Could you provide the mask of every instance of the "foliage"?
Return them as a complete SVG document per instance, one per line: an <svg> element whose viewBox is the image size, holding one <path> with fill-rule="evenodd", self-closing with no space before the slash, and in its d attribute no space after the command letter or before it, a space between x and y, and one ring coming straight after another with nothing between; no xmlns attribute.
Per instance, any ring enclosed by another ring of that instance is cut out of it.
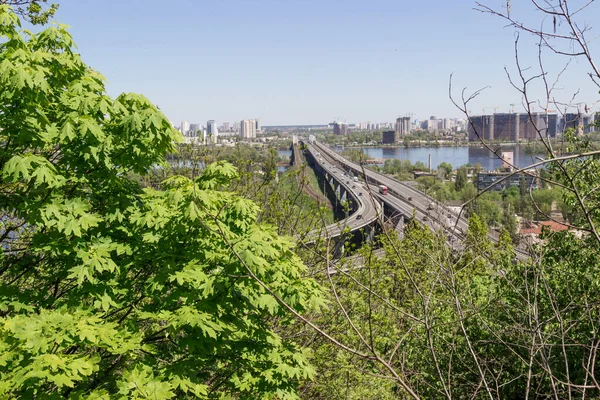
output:
<svg viewBox="0 0 600 400"><path fill-rule="evenodd" d="M58 9L58 3L52 3L47 7L48 0L0 0L0 5L7 5L15 7L15 12L33 24L46 24L54 15Z"/></svg>
<svg viewBox="0 0 600 400"><path fill-rule="evenodd" d="M439 164L437 168L438 170L442 170L445 172L444 177L447 177L451 175L453 170L452 165L446 162L443 162Z"/></svg>
<svg viewBox="0 0 600 400"><path fill-rule="evenodd" d="M514 213L514 209L510 203L503 203L503 208L501 224L506 231L509 235L513 244L518 245L520 240L519 235L519 228L517 220Z"/></svg>
<svg viewBox="0 0 600 400"><path fill-rule="evenodd" d="M73 40L63 26L52 27L37 34L18 32L19 20L6 6L0 6L0 166L0 212L0 398L274 398L295 398L297 382L314 374L307 360L309 354L280 333L292 324L291 316L274 295L301 312L317 309L322 301L318 285L302 276L306 269L294 253L291 241L277 234L273 227L257 223L258 205L232 192L223 191L239 174L230 163L211 164L193 178L174 176L162 183L162 189L144 188L130 177L132 173L143 175L162 162L179 136L162 113L143 96L124 93L113 100L106 95L103 79L73 52Z"/></svg>
<svg viewBox="0 0 600 400"><path fill-rule="evenodd" d="M330 130L319 133L319 141L329 144L352 145L362 145L379 144L382 140L382 131L350 131L348 135L334 135ZM311 134L316 134L320 132L312 131Z"/></svg>
<svg viewBox="0 0 600 400"><path fill-rule="evenodd" d="M346 158L354 162L358 163L369 160L370 158L363 150L359 149L345 149L347 150L343 150L340 154Z"/></svg>
<svg viewBox="0 0 600 400"><path fill-rule="evenodd" d="M465 187L468 181L467 173L467 169L465 167L461 167L457 169L455 184L455 189L458 193L459 192Z"/></svg>
<svg viewBox="0 0 600 400"><path fill-rule="evenodd" d="M411 173L414 171L414 167L410 161L406 159L401 160L399 159L386 159L383 164L382 171L387 174L391 174L395 175L403 173Z"/></svg>

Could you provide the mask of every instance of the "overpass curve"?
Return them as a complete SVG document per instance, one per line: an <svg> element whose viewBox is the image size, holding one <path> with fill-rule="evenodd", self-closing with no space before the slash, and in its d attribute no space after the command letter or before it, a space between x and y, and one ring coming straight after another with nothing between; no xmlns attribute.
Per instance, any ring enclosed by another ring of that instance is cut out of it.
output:
<svg viewBox="0 0 600 400"><path fill-rule="evenodd" d="M328 147L315 141L311 144L322 153L327 154L337 162L358 175L364 176L368 182L387 186L389 200L384 198L384 196L378 196L382 199L386 201L400 212L406 212L408 206L416 210L418 218L434 229L435 225L448 227L451 241L462 240L466 235L468 227L467 219L450 211L434 199L422 192L383 174L367 169L363 169L360 165L346 159ZM530 257L527 252L519 248L515 248L518 259L524 259ZM497 242L499 239L497 232L490 231L489 236L492 241Z"/></svg>
<svg viewBox="0 0 600 400"><path fill-rule="evenodd" d="M318 237L324 235L330 238L339 237L343 232L360 230L376 223L383 212L380 205L363 186L353 181L351 177L345 176L343 171L336 167L334 159L327 153L321 154L317 148L311 144L307 144L306 147L308 153L315 163L322 171L328 181L333 180L341 189L346 194L346 198L354 203L355 207L352 213L342 220L329 225L322 230L315 230L308 234L306 239L309 243L313 241Z"/></svg>

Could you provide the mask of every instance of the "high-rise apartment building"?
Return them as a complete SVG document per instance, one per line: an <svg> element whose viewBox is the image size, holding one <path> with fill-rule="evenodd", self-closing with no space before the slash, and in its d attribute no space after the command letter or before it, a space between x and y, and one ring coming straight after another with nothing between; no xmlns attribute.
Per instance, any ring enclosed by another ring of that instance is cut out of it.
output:
<svg viewBox="0 0 600 400"><path fill-rule="evenodd" d="M544 132L544 136L555 137L556 137L558 126L558 115L556 114L547 114L547 130L548 131Z"/></svg>
<svg viewBox="0 0 600 400"><path fill-rule="evenodd" d="M256 137L256 121L254 120L244 120L240 121L240 137L246 139L251 139Z"/></svg>
<svg viewBox="0 0 600 400"><path fill-rule="evenodd" d="M217 143L218 137L218 130L216 122L214 120L210 120L208 121L207 122L207 130L206 128L207 135L212 143Z"/></svg>
<svg viewBox="0 0 600 400"><path fill-rule="evenodd" d="M190 124L189 122L184 120L184 122L183 120L180 127L180 131L184 136L185 134L186 136L190 129Z"/></svg>
<svg viewBox="0 0 600 400"><path fill-rule="evenodd" d="M575 129L576 134L590 133L596 130L595 126L593 124L595 119L594 115L583 114L579 113L567 113L563 115L560 121L558 131L563 132L567 129L571 128Z"/></svg>
<svg viewBox="0 0 600 400"><path fill-rule="evenodd" d="M198 136L200 131L201 131L201 127L200 124L195 123L191 123L189 129L187 137L188 136L192 137L196 137Z"/></svg>
<svg viewBox="0 0 600 400"><path fill-rule="evenodd" d="M223 122L223 124L222 128L225 132L229 132L231 131L231 127L229 122Z"/></svg>
<svg viewBox="0 0 600 400"><path fill-rule="evenodd" d="M595 120L595 115L591 114L589 115L584 115L583 118L583 133L589 133L593 132L597 129L596 128L594 124Z"/></svg>
<svg viewBox="0 0 600 400"><path fill-rule="evenodd" d="M428 119L430 120L425 120L422 125L422 128L428 131L429 132L434 132L439 130L442 129L443 124L443 120L433 119Z"/></svg>
<svg viewBox="0 0 600 400"><path fill-rule="evenodd" d="M256 119L254 120L255 122L255 130L256 132L260 132L262 130L261 123L260 119Z"/></svg>
<svg viewBox="0 0 600 400"><path fill-rule="evenodd" d="M397 137L408 135L410 131L410 117L400 117L396 119L395 131L397 135Z"/></svg>
<svg viewBox="0 0 600 400"><path fill-rule="evenodd" d="M334 134L339 135L348 135L348 124L342 123L337 121L332 123L333 127Z"/></svg>
<svg viewBox="0 0 600 400"><path fill-rule="evenodd" d="M547 135L551 137L556 136L557 122L557 114L535 113L498 113L491 115L472 116L471 121L467 123L467 132L470 141L485 140L500 140L504 141L535 140L541 135L545 137Z"/></svg>
<svg viewBox="0 0 600 400"><path fill-rule="evenodd" d="M477 116L471 116L470 120L467 124L467 129L469 141L486 140L490 140L494 138L493 125L494 119L492 115L481 115Z"/></svg>

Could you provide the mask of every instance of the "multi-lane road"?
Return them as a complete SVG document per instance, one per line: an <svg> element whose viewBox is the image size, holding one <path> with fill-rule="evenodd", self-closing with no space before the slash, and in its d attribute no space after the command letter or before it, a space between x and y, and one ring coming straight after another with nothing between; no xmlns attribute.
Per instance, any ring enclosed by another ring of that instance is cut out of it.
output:
<svg viewBox="0 0 600 400"><path fill-rule="evenodd" d="M326 146L314 141L312 145L321 155L325 154L336 164L345 171L351 171L354 175L364 176L371 186L369 191L378 197L378 200L382 201L403 214L409 216L415 213L416 218L435 230L443 229L452 242L458 242L465 238L468 227L468 222L464 216L455 214L424 193L386 175L367 169L346 159ZM376 194L378 190L376 185L385 185L388 189L388 195ZM515 249L519 258L529 257L527 253L520 249ZM490 231L490 238L494 241L499 240L496 232Z"/></svg>
<svg viewBox="0 0 600 400"><path fill-rule="evenodd" d="M442 227L445 229L451 227L455 227L457 235L461 236L466 232L468 225L466 220L453 213L422 192L392 178L388 176L368 169L364 169L359 165L346 159L325 146L316 142L312 145L322 154L327 154L338 165L345 171L352 171L355 175L362 176L371 184L370 192L377 195L378 198L410 218L414 211L418 219L427 225L436 230ZM385 185L388 189L388 195L383 196L378 194L378 187L375 185Z"/></svg>
<svg viewBox="0 0 600 400"><path fill-rule="evenodd" d="M307 144L307 150L316 163L318 163L325 173L334 178L344 190L348 199L352 198L353 201L356 206L354 212L344 219L325 227L324 232L321 230L317 230L310 234L309 241L314 240L317 236L336 237L346 230L352 231L363 228L373 223L383 214L379 203L373 199L367 190L336 165L336 159L326 152L322 153L311 144Z"/></svg>

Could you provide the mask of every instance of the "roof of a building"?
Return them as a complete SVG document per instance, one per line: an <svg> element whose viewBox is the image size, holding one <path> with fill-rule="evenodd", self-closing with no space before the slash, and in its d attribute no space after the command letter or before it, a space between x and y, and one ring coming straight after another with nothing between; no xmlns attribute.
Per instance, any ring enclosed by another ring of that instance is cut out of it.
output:
<svg viewBox="0 0 600 400"><path fill-rule="evenodd" d="M536 223L532 224L532 227L522 228L520 232L522 234L533 234L537 235L541 234L542 229L544 226L556 232L561 231L568 230L570 226L553 221L539 221Z"/></svg>

